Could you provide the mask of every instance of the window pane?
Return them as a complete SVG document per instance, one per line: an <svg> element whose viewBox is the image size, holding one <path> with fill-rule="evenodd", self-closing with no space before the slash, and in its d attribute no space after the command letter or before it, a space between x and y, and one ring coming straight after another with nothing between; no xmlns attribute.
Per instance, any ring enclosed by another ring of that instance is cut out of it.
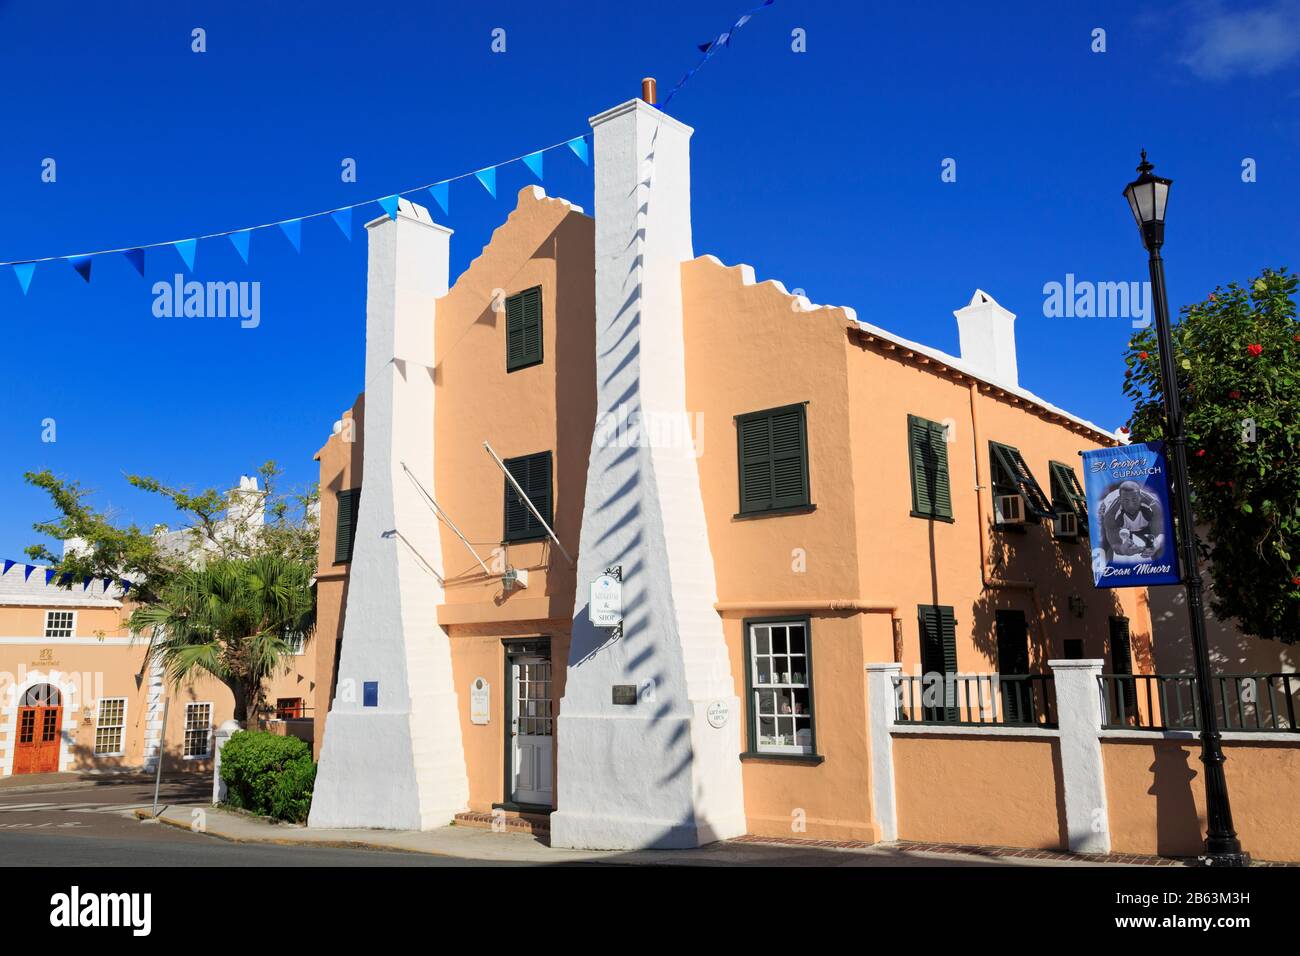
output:
<svg viewBox="0 0 1300 956"><path fill-rule="evenodd" d="M772 628L773 648L773 653L785 653L787 650L787 628L783 626L776 626Z"/></svg>
<svg viewBox="0 0 1300 956"><path fill-rule="evenodd" d="M789 649L790 653L801 654L805 654L805 629L803 625L791 625L788 630L789 632Z"/></svg>
<svg viewBox="0 0 1300 956"><path fill-rule="evenodd" d="M770 653L770 629L766 627L755 627L753 631L756 653L762 655Z"/></svg>

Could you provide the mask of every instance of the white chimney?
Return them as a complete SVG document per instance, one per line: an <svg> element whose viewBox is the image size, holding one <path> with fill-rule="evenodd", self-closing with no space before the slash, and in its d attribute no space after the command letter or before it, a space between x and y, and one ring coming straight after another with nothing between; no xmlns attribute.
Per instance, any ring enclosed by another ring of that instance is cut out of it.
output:
<svg viewBox="0 0 1300 956"><path fill-rule="evenodd" d="M328 716L309 820L309 826L427 829L447 824L468 802L468 784L448 636L436 620L436 607L444 601L439 527L411 474L434 494L434 325L436 300L448 292L450 230L433 222L425 208L402 199L395 220L385 215L367 224L369 245L366 314L366 413L362 484L349 574L336 695Z"/></svg>
<svg viewBox="0 0 1300 956"><path fill-rule="evenodd" d="M550 821L552 845L591 848L686 847L737 836L746 831L739 760L741 719L716 600L716 585L693 443L650 446L646 441L608 442L599 423L611 416L635 413L642 420L686 420L681 264L692 258L689 145L692 129L636 98L590 119L594 132L597 427L589 457L569 663L556 734L558 806ZM588 612L589 587L606 568L621 567L624 616L621 635L592 625Z"/></svg>
<svg viewBox="0 0 1300 956"><path fill-rule="evenodd" d="M975 372L998 384L1018 387L1018 376L1014 329L1015 315L1001 306L986 292L977 288L968 305L954 312L959 328L960 356Z"/></svg>

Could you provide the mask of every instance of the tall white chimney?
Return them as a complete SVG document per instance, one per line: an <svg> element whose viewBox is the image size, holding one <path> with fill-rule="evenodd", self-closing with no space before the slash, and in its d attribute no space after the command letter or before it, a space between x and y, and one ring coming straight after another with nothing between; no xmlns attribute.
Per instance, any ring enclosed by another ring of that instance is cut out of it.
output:
<svg viewBox="0 0 1300 956"><path fill-rule="evenodd" d="M716 603L716 584L693 445L649 447L627 432L600 426L618 414L677 421L686 413L681 263L693 257L690 214L689 128L637 98L590 119L594 132L597 425L589 460L569 664L556 734L558 753L558 809L551 817L551 840L555 846L620 849L694 846L746 832L740 771L740 714ZM624 620L621 636L591 625L588 615L589 586L605 569L622 568ZM678 429L656 428L646 434L678 433ZM618 703L632 689L634 702Z"/></svg>
<svg viewBox="0 0 1300 956"><path fill-rule="evenodd" d="M1001 306L986 292L977 288L968 305L954 312L959 327L960 357L976 372L999 384L1018 386L1018 375L1014 328L1015 315Z"/></svg>
<svg viewBox="0 0 1300 956"><path fill-rule="evenodd" d="M336 694L327 721L309 826L427 829L447 824L468 803L468 784L447 633L437 624L436 609L444 601L439 526L406 469L434 494L434 301L448 292L450 230L433 222L425 208L401 199L395 220L386 215L367 224L369 243L366 318L366 406L362 487L349 576Z"/></svg>

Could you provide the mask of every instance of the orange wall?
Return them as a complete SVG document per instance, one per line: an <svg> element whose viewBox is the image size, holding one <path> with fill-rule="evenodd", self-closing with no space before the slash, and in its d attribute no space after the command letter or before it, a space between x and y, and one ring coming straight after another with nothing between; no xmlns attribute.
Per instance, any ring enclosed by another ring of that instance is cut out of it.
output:
<svg viewBox="0 0 1300 956"><path fill-rule="evenodd" d="M22 682L29 672L60 673L65 689L61 702L65 710L64 718L74 714L77 724L70 743L74 769L96 769L139 768L143 766L149 685L147 674L137 683L145 657L147 641L77 644L37 638L26 644L0 644L0 672ZM214 729L233 715L233 697L227 687L206 673L181 686L165 685L164 694L170 699L164 741L164 770L210 771L210 760L182 759L186 703L212 702L211 724ZM96 716L100 697L123 697L127 699L122 755L113 757L94 754ZM310 697L312 659L309 654L292 659L289 670L267 682L267 701L273 705L278 697ZM9 686L0 687L0 741L8 752L14 745L5 729L13 720L16 707L10 705ZM70 681L76 693L67 686Z"/></svg>
<svg viewBox="0 0 1300 956"><path fill-rule="evenodd" d="M550 638L552 667L552 714L558 715L560 701L563 695L569 646L569 621L523 622L508 624L463 625L450 628L455 686L460 707L460 722L470 788L469 810L488 813L494 805L507 799L504 763L507 728L505 723L507 695L512 691L505 675L505 638L546 637ZM470 719L470 688L479 676L490 684L488 724L473 724ZM554 772L554 762L558 754L552 738L552 780L558 784L554 795L558 798L559 781Z"/></svg>
<svg viewBox="0 0 1300 956"><path fill-rule="evenodd" d="M446 581L446 605L439 613L444 623L572 618L575 570L549 540L508 545L502 544L505 477L482 445L487 440L502 460L548 450L553 453L553 528L572 556L577 554L587 466L595 420L593 222L560 199L537 199L529 186L519 193L518 206L436 308L435 435L435 497L493 573L487 576L461 541L445 526L441 535ZM505 364L505 297L538 285L542 287L543 363L508 373ZM528 589L504 592L499 578L506 564L530 571Z"/></svg>
<svg viewBox="0 0 1300 956"><path fill-rule="evenodd" d="M957 620L959 670L984 672L997 669L995 613L998 609L1021 609L1029 625L1031 671L1043 671L1047 660L1064 655L1064 639L1082 638L1085 656L1109 659L1109 615L1129 616L1135 672L1151 672L1150 622L1145 589L1096 590L1092 584L1090 548L1085 537L1074 541L1054 540L1049 524L1030 522L1023 533L992 530L993 496L990 488L989 441L1017 446L1046 496L1051 497L1049 460L1070 464L1083 481L1078 451L1105 446L1094 436L1041 416L1014 396L999 397L986 390L978 392L973 418L970 379L958 382L898 350L891 351L854 333L850 365L855 387L854 448L859 451L858 492L865 592L890 596L903 622L904 672L917 673L920 667L918 604L951 605ZM953 522L911 517L911 480L907 438L908 414L950 424L948 455ZM982 576L978 494L983 499L989 581L1033 582L1038 588L986 587ZM1076 618L1067 605L1072 594L1085 600L1084 617ZM984 487L977 491L976 455Z"/></svg>
<svg viewBox="0 0 1300 956"><path fill-rule="evenodd" d="M319 464L320 513L319 517L320 541L318 552L316 630L310 648L317 677L309 703L314 726L313 741L314 756L318 758L323 743L326 717L332 701L338 648L343 632L343 610L345 606L350 564L334 564L338 509L337 494L342 491L362 486L362 472L364 417L364 394L342 416L343 427L337 435L333 433L315 457Z"/></svg>
<svg viewBox="0 0 1300 956"><path fill-rule="evenodd" d="M1063 850L1067 845L1058 742L1052 738L1034 738L895 735L894 752L899 839L906 840Z"/></svg>
<svg viewBox="0 0 1300 956"><path fill-rule="evenodd" d="M817 765L792 762L782 758L745 756L743 766L745 810L751 834L778 837L876 841L880 833L871 814L866 702L861 683L843 677L863 673L863 615L827 614L813 617L810 625L814 692L813 703L817 752L825 759ZM750 697L746 694L743 621L735 616L723 619L732 670L741 700L742 747L747 747Z"/></svg>
<svg viewBox="0 0 1300 956"><path fill-rule="evenodd" d="M1201 772L1199 740L1162 740L1124 741L1104 739L1102 749L1113 848L1115 852L1191 857L1202 852L1205 821L1204 788ZM1285 743L1231 741L1222 743L1226 759L1224 767L1234 821L1243 850L1261 860L1300 862L1300 808L1293 797L1300 788L1300 741Z"/></svg>

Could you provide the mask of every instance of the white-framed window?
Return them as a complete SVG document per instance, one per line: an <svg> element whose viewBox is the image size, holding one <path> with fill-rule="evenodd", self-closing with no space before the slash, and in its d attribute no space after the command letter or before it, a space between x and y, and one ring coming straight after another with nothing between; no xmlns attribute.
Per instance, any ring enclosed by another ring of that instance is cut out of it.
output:
<svg viewBox="0 0 1300 956"><path fill-rule="evenodd" d="M75 635L76 611L66 610L47 610L45 618L44 637L49 638L69 638Z"/></svg>
<svg viewBox="0 0 1300 956"><path fill-rule="evenodd" d="M211 726L212 704L208 702L186 704L183 747L183 756L187 759L197 759L206 758L211 755Z"/></svg>
<svg viewBox="0 0 1300 956"><path fill-rule="evenodd" d="M808 618L760 619L746 623L746 650L749 668L750 708L750 748L752 752L795 755L812 755L816 753L814 736L810 636L810 622Z"/></svg>
<svg viewBox="0 0 1300 956"><path fill-rule="evenodd" d="M100 756L120 756L124 753L123 742L127 699L123 697L103 698L99 700L95 731L94 754Z"/></svg>

